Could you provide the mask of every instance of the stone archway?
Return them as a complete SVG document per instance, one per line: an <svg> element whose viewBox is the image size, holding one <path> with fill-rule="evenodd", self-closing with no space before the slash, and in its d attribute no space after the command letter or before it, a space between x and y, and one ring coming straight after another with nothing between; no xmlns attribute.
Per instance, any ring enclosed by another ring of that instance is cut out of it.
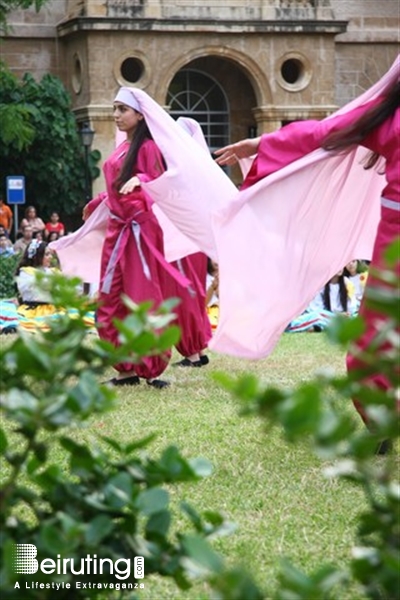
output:
<svg viewBox="0 0 400 600"><path fill-rule="evenodd" d="M269 83L266 74L254 60L246 54L226 46L221 46L205 45L205 46L194 48L183 54L166 69L160 80L159 90L161 94L168 89L172 79L179 70L203 59L210 58L223 62L231 68L241 72L243 76L248 82L253 91L256 103L255 106L269 105L272 101L272 95ZM165 98L156 98L161 103L165 102Z"/></svg>
<svg viewBox="0 0 400 600"><path fill-rule="evenodd" d="M171 84L178 73L189 69L203 73L216 81L223 90L227 98L229 107L229 142L257 134L257 123L256 116L259 112L258 107L271 103L271 91L266 75L252 59L244 54L228 48L207 46L195 49L181 56L179 60L174 62L166 71L159 86L160 92L164 94L164 98L158 98L159 102L164 105L168 104L168 94Z"/></svg>

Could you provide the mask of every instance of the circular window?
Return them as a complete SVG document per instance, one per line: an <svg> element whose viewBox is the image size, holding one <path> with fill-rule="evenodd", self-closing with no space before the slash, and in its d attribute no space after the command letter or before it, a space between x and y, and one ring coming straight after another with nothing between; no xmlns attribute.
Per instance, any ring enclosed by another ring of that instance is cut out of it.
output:
<svg viewBox="0 0 400 600"><path fill-rule="evenodd" d="M80 93L82 86L82 65L80 57L77 53L73 55L72 76L72 86L75 93L78 94Z"/></svg>
<svg viewBox="0 0 400 600"><path fill-rule="evenodd" d="M302 90L310 83L312 75L311 65L307 58L294 51L283 56L277 65L276 74L279 85L286 90L296 92Z"/></svg>
<svg viewBox="0 0 400 600"><path fill-rule="evenodd" d="M134 57L131 50L116 57L113 67L113 76L120 86L128 86L133 85L142 89L143 89L149 84L152 73L152 69L146 55L139 50L135 50Z"/></svg>
<svg viewBox="0 0 400 600"><path fill-rule="evenodd" d="M129 57L122 61L120 69L122 77L126 81L130 83L135 83L142 77L144 70L144 65L142 61L137 58Z"/></svg>
<svg viewBox="0 0 400 600"><path fill-rule="evenodd" d="M291 59L284 61L281 67L281 74L284 81L289 84L294 84L299 81L302 75L304 69L302 64L299 60L295 59Z"/></svg>

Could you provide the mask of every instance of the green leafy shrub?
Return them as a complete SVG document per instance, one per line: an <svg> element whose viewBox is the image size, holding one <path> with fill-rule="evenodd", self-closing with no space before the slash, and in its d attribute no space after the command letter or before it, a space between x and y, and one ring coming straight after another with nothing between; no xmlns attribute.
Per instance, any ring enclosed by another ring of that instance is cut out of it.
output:
<svg viewBox="0 0 400 600"><path fill-rule="evenodd" d="M20 255L16 254L8 256L0 255L0 298L14 298L16 295L16 290L14 278L15 273L17 265L20 259Z"/></svg>
<svg viewBox="0 0 400 600"><path fill-rule="evenodd" d="M118 561L144 555L146 576L153 573L173 578L180 588L189 587L194 576L199 574L214 578L216 587L223 585L230 598L235 599L234 591L246 578L238 572L234 579L225 570L223 559L211 549L206 538L232 530L219 513L208 511L201 515L186 503L181 506L191 525L192 531L171 533L173 521L166 484L196 481L211 473L211 465L204 459L185 459L174 445L168 446L157 459L144 453L152 436L125 444L105 436L98 436L98 443L90 446L76 441L70 428L79 425L93 415L112 410L116 393L106 385L98 384L97 379L107 366L133 356L136 361L143 355L162 352L178 341L179 329L168 326L174 317L169 314L172 304L167 302L155 313L149 314L147 305L130 305L131 313L123 323L119 323L122 345L117 349L98 339L88 341L83 317L89 307L74 293L78 282L57 276L39 278L52 291L54 304L77 309L75 319L63 314L48 331L36 334L22 333L5 348L0 348L0 385L3 426L0 430L0 445L3 483L0 498L0 546L2 599L23 598L78 598L98 597L98 591L63 587L57 591L45 585L54 581L73 586L74 578L69 572L51 577L39 571L33 575L15 574L13 560L14 544L32 544L37 546L39 560L72 557L77 570L87 555ZM110 572L96 575L96 583L137 584L133 571L122 582ZM93 581L93 574L79 574L81 584ZM39 591L29 586L33 580L45 587ZM253 598L261 598L255 588L248 585ZM64 461L59 463L60 447Z"/></svg>
<svg viewBox="0 0 400 600"><path fill-rule="evenodd" d="M388 317L386 325L380 329L369 348L361 354L366 368L342 377L326 370L316 375L314 379L289 390L269 387L262 389L256 377L246 375L237 380L221 374L217 379L241 401L243 414L261 416L268 424L272 422L281 425L288 440L293 442L307 435L319 457L335 461L333 466L326 470L326 476L339 478L358 487L363 491L368 508L359 516L355 547L347 569L340 569L330 565L323 566L315 573L308 575L284 561L280 581L280 586L273 596L282 600L326 600L340 597L340 586L345 586L353 580L360 584L366 596L374 600L392 600L399 597L400 583L400 492L398 462L392 454L377 458L375 452L383 439L396 445L400 434L398 403L399 377L400 373L399 350L400 301L398 276L395 272L400 254L398 241L387 250L386 258L389 268L375 274L381 283L368 293L366 299L369 305ZM339 316L327 332L332 341L346 348L358 338L364 326L361 318L351 320ZM370 429L359 427L358 416L351 420L337 409L338 400L345 398L350 402L356 396L364 406L370 419ZM384 374L391 383L391 390L372 389L363 382L364 378L377 372Z"/></svg>

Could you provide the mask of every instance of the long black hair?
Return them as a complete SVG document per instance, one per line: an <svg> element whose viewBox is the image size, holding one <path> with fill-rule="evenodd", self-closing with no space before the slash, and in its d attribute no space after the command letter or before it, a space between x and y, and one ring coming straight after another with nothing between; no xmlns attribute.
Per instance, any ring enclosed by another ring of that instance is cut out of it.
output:
<svg viewBox="0 0 400 600"><path fill-rule="evenodd" d="M339 292L339 297L340 303L344 312L347 312L348 302L348 293L346 285L345 280L344 274L338 276ZM323 302L325 310L331 311L330 290L330 281L325 286L323 292Z"/></svg>
<svg viewBox="0 0 400 600"><path fill-rule="evenodd" d="M19 273L21 268L30 266L31 267L37 268L42 266L46 248L47 248L47 243L39 240L33 239L28 245L17 267L16 274L17 276Z"/></svg>
<svg viewBox="0 0 400 600"><path fill-rule="evenodd" d="M340 151L361 143L370 133L392 115L400 105L400 81L394 81L382 94L382 101L377 105L370 108L359 118L353 123L342 129L328 134L321 145L323 149L330 151ZM373 167L379 159L379 154L372 151L369 155L364 168L369 169Z"/></svg>
<svg viewBox="0 0 400 600"><path fill-rule="evenodd" d="M120 172L113 185L116 190L119 190L124 183L130 179L133 175L134 168L136 163L139 150L143 143L147 139L152 139L152 137L146 122L144 118L137 124L134 136L127 153Z"/></svg>

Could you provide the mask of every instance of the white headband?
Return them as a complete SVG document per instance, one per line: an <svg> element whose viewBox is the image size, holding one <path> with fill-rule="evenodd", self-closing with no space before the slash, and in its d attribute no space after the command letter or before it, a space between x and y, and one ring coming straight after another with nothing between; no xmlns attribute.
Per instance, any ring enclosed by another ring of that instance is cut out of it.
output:
<svg viewBox="0 0 400 600"><path fill-rule="evenodd" d="M121 87L116 96L114 101L120 102L126 105L139 112L141 112L139 103L134 95L133 90L127 87Z"/></svg>

